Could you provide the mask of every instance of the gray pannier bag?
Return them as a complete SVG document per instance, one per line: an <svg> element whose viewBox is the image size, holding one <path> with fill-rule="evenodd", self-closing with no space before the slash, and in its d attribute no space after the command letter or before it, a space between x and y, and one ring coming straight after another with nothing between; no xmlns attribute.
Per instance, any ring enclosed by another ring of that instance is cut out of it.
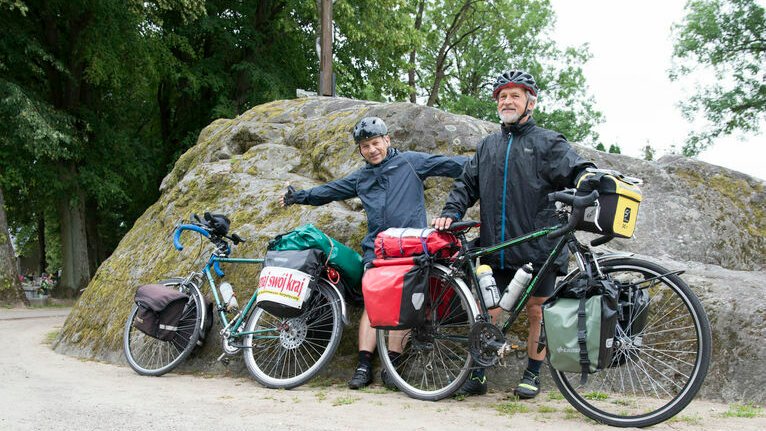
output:
<svg viewBox="0 0 766 431"><path fill-rule="evenodd" d="M618 287L609 279L595 280L590 286L586 276L571 281L564 292L543 305L544 344L546 345L550 364L556 370L566 372L580 372L582 376L581 380L583 384L587 381L587 374L609 367L612 361L614 339L618 316Z"/></svg>
<svg viewBox="0 0 766 431"><path fill-rule="evenodd" d="M179 323L189 299L188 295L175 289L159 284L140 285L135 295L135 302L138 308L134 322L135 327L149 336L165 341L171 341L177 333Z"/></svg>

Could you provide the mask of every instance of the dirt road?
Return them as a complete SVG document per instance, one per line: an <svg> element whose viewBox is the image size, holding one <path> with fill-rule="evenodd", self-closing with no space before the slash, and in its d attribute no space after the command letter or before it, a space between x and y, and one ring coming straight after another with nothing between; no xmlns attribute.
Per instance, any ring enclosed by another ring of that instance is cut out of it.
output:
<svg viewBox="0 0 766 431"><path fill-rule="evenodd" d="M450 399L434 403L413 400L400 393L388 391L377 386L365 391L353 391L337 386L328 387L306 386L290 391L264 389L248 378L205 377L172 373L159 378L140 377L127 367L81 360L52 352L49 342L64 322L68 309L0 310L0 430L185 430L189 429L332 430L464 430L478 428L492 430L518 430L609 429L585 418L573 410L552 391L544 393L533 402L513 402L500 393L459 401ZM730 418L722 416L729 406L696 400L674 420L650 428L654 430L766 430L766 418Z"/></svg>

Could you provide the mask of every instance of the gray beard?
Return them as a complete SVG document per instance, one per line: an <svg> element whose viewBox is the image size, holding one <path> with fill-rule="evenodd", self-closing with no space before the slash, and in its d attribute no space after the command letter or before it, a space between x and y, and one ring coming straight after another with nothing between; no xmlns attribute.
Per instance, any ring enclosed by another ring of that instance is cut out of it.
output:
<svg viewBox="0 0 766 431"><path fill-rule="evenodd" d="M504 114L498 113L502 123L508 125L516 122L521 118L521 114L517 113L513 114Z"/></svg>

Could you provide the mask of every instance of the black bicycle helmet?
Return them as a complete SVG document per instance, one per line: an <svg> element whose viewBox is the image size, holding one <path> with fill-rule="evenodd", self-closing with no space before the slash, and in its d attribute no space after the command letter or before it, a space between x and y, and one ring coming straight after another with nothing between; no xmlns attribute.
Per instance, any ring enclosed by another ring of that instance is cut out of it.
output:
<svg viewBox="0 0 766 431"><path fill-rule="evenodd" d="M530 74L526 72L517 70L511 70L498 76L494 84L492 95L494 99L497 99L498 94L503 88L512 87L521 87L529 91L532 95L537 96L539 90L536 84L534 77Z"/></svg>
<svg viewBox="0 0 766 431"><path fill-rule="evenodd" d="M356 143L365 140L379 136L384 136L388 134L386 125L382 119L377 117L365 117L354 127L353 136Z"/></svg>

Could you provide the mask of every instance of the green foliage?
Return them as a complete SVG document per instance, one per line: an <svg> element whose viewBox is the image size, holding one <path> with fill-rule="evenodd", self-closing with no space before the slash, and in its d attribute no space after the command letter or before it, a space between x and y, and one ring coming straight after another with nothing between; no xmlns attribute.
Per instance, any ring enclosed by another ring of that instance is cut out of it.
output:
<svg viewBox="0 0 766 431"><path fill-rule="evenodd" d="M605 146L601 143L599 142L594 148L599 151L606 152L606 150Z"/></svg>
<svg viewBox="0 0 766 431"><path fill-rule="evenodd" d="M613 144L611 145L610 146L608 152L614 154L621 154L621 150L618 144Z"/></svg>
<svg viewBox="0 0 766 431"><path fill-rule="evenodd" d="M5 193L12 231L25 233L25 244L35 245L39 217L45 221L49 270L55 270L62 258L58 233L62 196L83 197L90 249L100 250L96 261L108 255L142 212L158 198L158 185L182 153L195 143L201 129L220 117L231 118L256 105L273 100L294 97L296 88L315 89L318 81L318 17L317 2L296 0L233 2L225 0L56 0L50 1L0 0L0 24L4 32L0 42L0 185ZM497 118L490 92L493 77L510 68L526 69L536 75L543 93L535 115L541 125L560 131L573 141L588 142L598 139L593 129L601 115L594 110L580 66L590 57L586 47L560 49L548 38L555 19L548 0L443 0L426 2L421 28L414 28L419 3L402 0L335 0L334 5L334 64L338 95L381 101L405 101L411 92L405 77L413 65L420 98L434 96L435 104L444 109L487 119ZM414 66L408 59L415 52Z"/></svg>
<svg viewBox="0 0 766 431"><path fill-rule="evenodd" d="M587 95L587 86L580 66L590 58L587 46L561 49L548 37L555 23L555 15L547 0L526 1L514 0L488 1L462 0L445 0L427 3L425 21L423 28L424 42L418 52L419 95L423 98L427 98L443 109L492 121L497 121L496 106L491 97L492 85L496 76L507 70L516 69L526 70L534 75L541 90L541 95L534 115L540 125L562 132L570 140L592 145L599 139L594 127L602 121L602 115L594 109L592 96Z"/></svg>
<svg viewBox="0 0 766 431"><path fill-rule="evenodd" d="M682 23L675 26L674 58L676 62L669 76L675 80L684 78L701 67L715 75L715 84L699 87L696 94L681 105L685 116L690 119L702 117L709 123L704 129L690 134L683 148L683 153L688 156L696 155L710 145L713 139L731 134L736 131L757 133L766 115L766 41L766 20L763 6L751 0L690 0L686 6L687 13Z"/></svg>
<svg viewBox="0 0 766 431"><path fill-rule="evenodd" d="M643 159L647 161L651 161L654 160L655 152L656 152L654 148L651 145L647 144L642 149Z"/></svg>

